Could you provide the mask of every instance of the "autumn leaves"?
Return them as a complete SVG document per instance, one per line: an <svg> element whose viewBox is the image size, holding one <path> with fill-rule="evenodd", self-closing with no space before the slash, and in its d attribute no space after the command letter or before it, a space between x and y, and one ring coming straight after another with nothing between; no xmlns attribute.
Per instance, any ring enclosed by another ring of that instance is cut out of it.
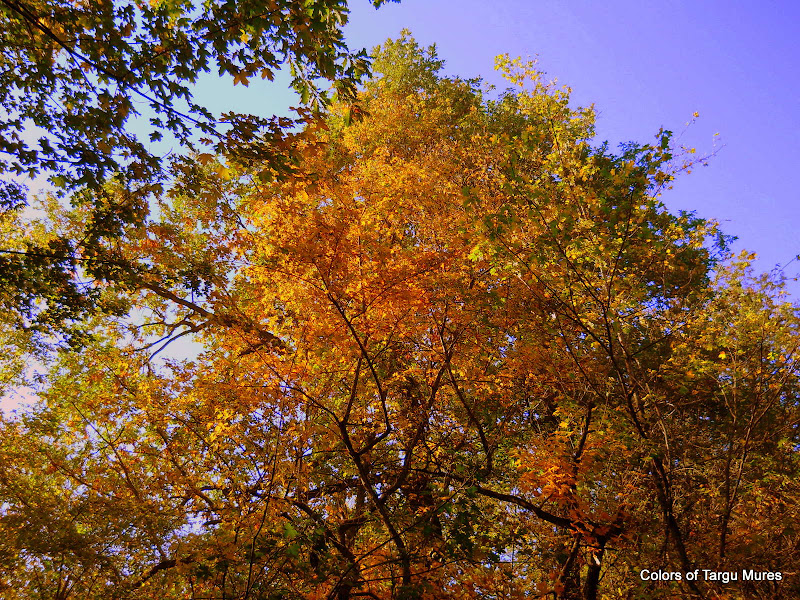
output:
<svg viewBox="0 0 800 600"><path fill-rule="evenodd" d="M119 598L290 598L294 599L603 598L702 596L755 597L753 581L731 591L711 582L644 581L637 575L643 564L683 573L695 568L787 570L796 558L797 459L797 315L774 278L753 278L744 262L727 263L713 223L665 210L657 196L673 173L668 132L651 144L629 145L618 154L591 145L592 112L570 107L568 92L545 83L529 64L502 62L515 89L492 96L476 82L443 77L436 54L405 36L379 49L353 118L350 103L334 104L324 119L293 138L298 160L285 178L267 181L247 164L222 164L207 156L180 172L156 215L128 239L108 241L120 263L143 266L116 294L149 317L138 323L101 319L82 355L64 354L41 384L46 401L18 422L4 424L2 482L5 584L21 596L39 594L98 599L110 588ZM203 348L195 360L159 365L131 349L190 331ZM59 504L45 530L37 510ZM792 583L768 589L773 597L792 597Z"/></svg>

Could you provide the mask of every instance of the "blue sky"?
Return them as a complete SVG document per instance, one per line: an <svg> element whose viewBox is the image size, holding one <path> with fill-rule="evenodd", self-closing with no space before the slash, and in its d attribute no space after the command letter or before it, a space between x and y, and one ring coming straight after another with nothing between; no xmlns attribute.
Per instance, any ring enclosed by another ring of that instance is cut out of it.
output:
<svg viewBox="0 0 800 600"><path fill-rule="evenodd" d="M662 200L673 210L684 209L721 221L724 232L740 237L735 248L758 252L761 271L787 263L800 252L800 152L796 149L800 132L800 6L796 2L684 1L495 0L491 3L475 0L406 0L374 10L365 2L354 2L347 32L351 45L370 47L408 27L421 45L436 43L440 56L447 61L446 73L465 77L482 76L491 83L500 82L492 67L495 55L538 56L540 69L572 88L575 105L596 104L598 142L650 141L660 127L683 133L679 143L696 148L699 154L717 151L709 165L679 179ZM800 272L797 260L786 269L788 275ZM696 110L701 115L687 130L686 125Z"/></svg>
<svg viewBox="0 0 800 600"><path fill-rule="evenodd" d="M694 210L701 216L720 220L724 231L739 238L734 250L746 249L758 253L757 269L764 270L789 263L800 251L800 187L794 182L800 173L800 153L795 149L800 123L800 5L789 1L730 1L536 0L407 0L375 10L367 0L351 0L351 21L346 30L350 46L371 48L408 27L421 45L436 44L447 74L465 77L481 76L490 83L502 84L493 67L496 54L537 57L547 76L571 87L575 105L594 104L598 114L597 142L650 141L661 126L681 135L678 143L696 148L699 155L716 152L709 165L681 178L662 199L671 210ZM271 87L229 88L208 77L197 90L199 98L217 110L238 110L272 114L295 102L280 77ZM797 260L785 270L791 276L800 271ZM694 111L701 116L687 129ZM794 298L800 297L800 285L794 284Z"/></svg>
<svg viewBox="0 0 800 600"><path fill-rule="evenodd" d="M351 0L351 20L345 32L352 48L371 48L408 27L421 45L436 44L447 74L465 77L481 76L489 83L503 84L492 68L497 54L538 58L541 70L572 88L574 105L594 104L598 114L597 141L607 140L613 145L626 141L650 142L661 127L674 131L681 145L697 148L698 155L716 152L708 165L678 179L673 189L661 198L671 210L695 210L700 216L720 220L724 231L739 238L734 250L746 249L758 253L757 269L766 270L789 263L800 251L800 187L794 181L800 173L800 155L795 147L800 128L800 6L792 2L693 1L567 0L407 0L375 10L367 0ZM269 86L230 89L209 76L197 89L198 97L218 111L230 109L271 114L297 102L286 90L286 77ZM785 270L790 276L800 272L800 262L795 261ZM800 285L794 284L794 298L800 297ZM701 116L687 128L695 111Z"/></svg>

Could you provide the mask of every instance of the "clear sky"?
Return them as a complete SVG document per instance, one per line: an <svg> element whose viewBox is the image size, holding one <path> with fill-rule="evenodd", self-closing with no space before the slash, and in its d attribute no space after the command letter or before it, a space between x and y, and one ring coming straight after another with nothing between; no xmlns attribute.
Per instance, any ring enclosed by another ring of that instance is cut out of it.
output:
<svg viewBox="0 0 800 600"><path fill-rule="evenodd" d="M406 0L374 10L364 1L354 0L347 33L350 45L371 47L407 27L422 46L435 43L448 73L465 77L481 76L493 83L500 83L493 69L494 56L507 52L513 56L538 56L540 69L572 88L575 105L596 104L598 142L650 141L660 127L684 133L679 143L696 148L699 154L718 150L708 166L683 177L662 198L671 210L686 209L721 221L724 232L740 237L735 248L758 252L761 271L786 264L800 252L800 153L797 148L800 134L800 4L788 0L752 2L741 1L543 0ZM797 260L786 269L788 275L800 272ZM687 130L686 125L696 110L701 116Z"/></svg>
<svg viewBox="0 0 800 600"><path fill-rule="evenodd" d="M671 210L694 210L700 216L719 220L725 233L740 238L734 248L757 252L759 271L789 263L800 251L800 185L800 153L796 148L800 124L800 4L788 0L752 2L737 0L604 0L404 0L374 9L368 0L349 0L352 12L346 31L351 48L371 48L408 27L421 45L435 44L450 76L482 77L491 83L502 84L493 67L496 54L537 57L547 76L572 87L574 105L594 104L598 114L597 141L608 140L613 146L624 141L650 142L660 127L674 131L680 144L696 148L699 155L716 152L709 165L680 178L662 199ZM279 77L275 84L232 88L209 75L197 89L198 98L217 111L234 110L271 114L297 102L286 89L288 79ZM795 261L785 269L790 276L800 272L800 261ZM689 127L685 127L695 111L701 116ZM800 284L792 285L794 297L800 299Z"/></svg>

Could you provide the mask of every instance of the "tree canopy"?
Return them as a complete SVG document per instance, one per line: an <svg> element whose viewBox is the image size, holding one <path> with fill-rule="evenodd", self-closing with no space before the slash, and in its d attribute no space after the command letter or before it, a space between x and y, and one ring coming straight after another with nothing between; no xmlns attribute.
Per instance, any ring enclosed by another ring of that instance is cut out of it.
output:
<svg viewBox="0 0 800 600"><path fill-rule="evenodd" d="M292 83L305 101L326 101L316 82L323 78L335 83L341 92L352 93L357 78L367 70L366 53L350 53L344 42L341 28L347 21L347 4L339 1L239 0L233 2L121 1L77 3L43 0L3 0L0 4L0 101L5 112L0 141L0 171L33 176L45 172L56 186L71 189L101 184L114 173L136 181L158 179L163 164L127 126L131 117L149 111L152 142L169 132L180 144L190 144L202 135L221 153L237 153L233 145L256 144L256 138L269 133L269 120L229 113L220 119L193 98L193 86L201 75L213 71L233 77L234 83L247 85L249 78L272 79L283 63L288 62L294 76ZM35 144L29 140L32 126L43 130ZM231 126L219 131L220 121ZM269 152L259 158L270 160Z"/></svg>
<svg viewBox="0 0 800 600"><path fill-rule="evenodd" d="M786 299L779 275L754 276L745 255L731 257L715 223L665 209L659 198L684 165L665 130L650 144L627 144L617 152L593 143L593 110L570 106L569 90L546 82L530 63L500 58L510 88L499 93L476 81L442 76L442 60L406 35L375 50L372 76L358 92L358 103L338 102L294 139L300 160L287 178L267 180L254 165L205 158L176 172L175 183L141 227L96 244L107 264L138 265L127 286L98 283L106 301L137 308L138 320L97 317L80 353L64 352L49 362L36 406L0 423L0 587L6 598L398 599L792 598L797 596L800 406L798 402L798 308ZM195 360L157 362L153 355L189 334L203 346ZM81 207L65 212L54 203L49 228L64 237L85 225ZM756 574L730 583L704 577L702 570ZM663 581L641 577L642 570L683 574ZM112 199L126 192L112 181L103 188Z"/></svg>
<svg viewBox="0 0 800 600"><path fill-rule="evenodd" d="M320 83L330 84L342 98L352 97L357 81L369 70L365 51L351 52L345 44L342 29L348 19L348 4L341 0L130 1L66 2L59 0L1 0L0 5L0 106L0 211L12 211L30 204L24 178L46 178L55 194L69 197L73 205L87 207L85 232L76 238L53 238L43 245L32 239L0 248L0 285L17 290L17 299L4 303L5 309L17 312L17 321L48 333L59 331L79 337L75 324L88 314L108 310L91 291L72 284L77 271L96 279L113 278L120 267L98 262L96 242L101 238L119 237L141 224L152 196L160 194L187 152L225 156L229 161L256 164L264 175L279 174L292 167L293 157L287 131L330 100ZM277 70L289 66L302 106L296 119L229 112L217 116L194 97L194 86L202 75L214 72L244 86L254 77L272 80ZM112 178L124 194L111 195L105 187Z"/></svg>

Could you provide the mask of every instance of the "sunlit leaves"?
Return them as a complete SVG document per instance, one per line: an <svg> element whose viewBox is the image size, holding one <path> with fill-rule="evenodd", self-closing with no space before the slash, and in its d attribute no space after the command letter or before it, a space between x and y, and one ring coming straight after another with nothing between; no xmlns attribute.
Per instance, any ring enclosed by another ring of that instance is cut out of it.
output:
<svg viewBox="0 0 800 600"><path fill-rule="evenodd" d="M318 82L325 79L334 84L342 98L352 98L356 83L369 71L365 51L351 52L344 42L342 28L347 23L348 5L338 0L303 1L289 0L218 2L159 1L79 2L5 0L0 7L0 102L4 116L0 129L0 175L47 179L53 193L85 211L87 230L44 244L30 238L22 249L11 239L0 239L0 260L4 286L22 290L19 302L7 301L2 306L24 314L49 333L63 333L76 344L81 320L107 308L80 280L129 285L141 266L120 263L117 256L108 257L108 247L141 225L148 201L163 194L174 173L171 167L197 148L202 156L221 155L234 164L257 165L263 179L286 174L296 162L288 129L298 124L291 119L229 112L217 116L192 95L200 77L212 73L244 85L257 74L271 80L275 71L288 64L294 76L291 86L302 95L299 123L330 100ZM19 209L30 203L26 190L10 180L2 183L0 202L4 210Z"/></svg>
<svg viewBox="0 0 800 600"><path fill-rule="evenodd" d="M357 99L332 105L329 116L290 137L297 156L276 179L277 163L259 165L204 153L175 164L175 187L123 242L97 222L90 229L121 264L136 265L117 294L138 308L140 321L99 321L97 339L79 356L65 355L41 386L44 402L23 419L5 423L3 525L10 532L3 557L16 587L45 593L66 571L87 599L111 585L133 598L359 598L438 600L444 598L655 598L722 593L713 585L644 582L635 575L646 564L684 572L694 567L751 568L759 547L776 542L764 568L789 570L797 559L797 309L782 298L780 277L752 277L745 258L730 260L714 223L665 209L657 197L677 171L668 131L649 144L627 144L617 152L592 143L592 110L572 107L568 90L546 82L530 63L500 60L514 89L498 94L473 81L442 77L434 48L422 49L406 34L380 48L373 76ZM159 363L149 355L190 334L202 345L193 361ZM104 201L137 208L124 187L110 186ZM45 537L32 510L48 509L61 499ZM62 216L64 229L82 225L74 216ZM93 269L115 268L97 253ZM35 503L26 499L40 483L45 491ZM30 574L35 566L48 574L45 583ZM21 522L39 526L21 535Z"/></svg>

